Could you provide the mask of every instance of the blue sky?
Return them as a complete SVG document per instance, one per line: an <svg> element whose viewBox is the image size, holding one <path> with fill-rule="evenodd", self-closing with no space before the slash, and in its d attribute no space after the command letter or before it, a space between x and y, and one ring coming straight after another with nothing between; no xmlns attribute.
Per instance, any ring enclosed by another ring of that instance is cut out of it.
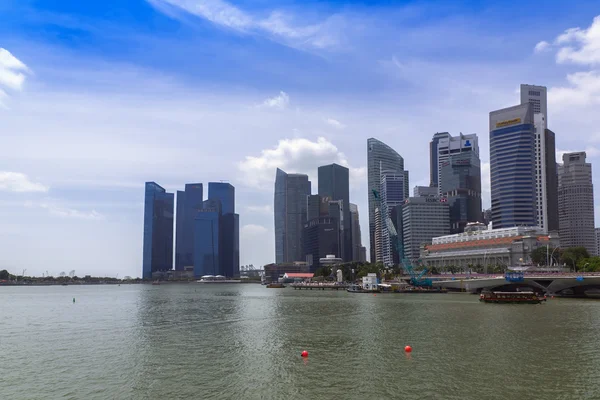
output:
<svg viewBox="0 0 600 400"><path fill-rule="evenodd" d="M600 2L546 1L543 7L523 2L463 1L291 1L152 0L62 1L0 0L0 221L0 269L37 274L76 270L78 275L140 275L144 180L154 180L174 192L187 182L228 180L235 185L241 226L241 262L261 265L272 261L274 252L272 202L275 168L311 174L316 189L316 167L336 161L351 168L351 201L359 204L364 242L367 246L366 138L376 136L404 155L412 186L428 183L428 142L435 131L478 133L483 164L484 204L489 206L488 112L518 103L519 83L542 84L549 88L549 127L557 133L557 152L585 149L594 167L599 162L600 120L600 17Z"/></svg>

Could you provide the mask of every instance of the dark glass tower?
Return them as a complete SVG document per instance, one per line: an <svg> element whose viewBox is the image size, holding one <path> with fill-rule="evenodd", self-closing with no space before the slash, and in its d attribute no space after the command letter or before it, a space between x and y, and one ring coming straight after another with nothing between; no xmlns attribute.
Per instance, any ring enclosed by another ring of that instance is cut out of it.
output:
<svg viewBox="0 0 600 400"><path fill-rule="evenodd" d="M221 274L220 261L220 246L221 232L220 228L221 216L221 205L219 199L210 199L203 202L202 206L196 215L194 225L194 276L199 277L206 275L217 275Z"/></svg>
<svg viewBox="0 0 600 400"><path fill-rule="evenodd" d="M219 274L231 278L235 276L239 276L239 215L235 213L235 187L229 183L221 182L209 182L208 187L208 194L209 200L216 200L220 201L221 207L221 215L219 229Z"/></svg>
<svg viewBox="0 0 600 400"><path fill-rule="evenodd" d="M198 209L202 208L203 198L203 187L202 183L191 183L185 185L185 191L177 191L176 237L175 270L182 270L187 266L194 266L193 256L194 250L194 222Z"/></svg>
<svg viewBox="0 0 600 400"><path fill-rule="evenodd" d="M230 183L222 182L208 182L208 199L216 199L220 200L221 204L221 210L223 215L227 214L231 214L235 213L235 189Z"/></svg>
<svg viewBox="0 0 600 400"><path fill-rule="evenodd" d="M495 111L490 113L490 159L492 226L495 229L519 226L537 226L536 207L535 156L534 117L531 103L524 104Z"/></svg>
<svg viewBox="0 0 600 400"><path fill-rule="evenodd" d="M449 137L451 135L447 132L437 132L433 137L430 143L430 187L438 187L439 183L439 173L438 158L439 150L438 146L440 139Z"/></svg>
<svg viewBox="0 0 600 400"><path fill-rule="evenodd" d="M311 185L307 175L301 174L288 174L281 169L277 169L276 174L274 197L274 216L276 263L285 263L304 260L304 255L302 234L304 225L307 217L307 197L311 192Z"/></svg>
<svg viewBox="0 0 600 400"><path fill-rule="evenodd" d="M143 265L142 278L151 280L153 272L165 271L173 269L173 233L174 211L174 193L166 193L165 189L154 182L145 182L144 216L143 249Z"/></svg>
<svg viewBox="0 0 600 400"><path fill-rule="evenodd" d="M339 222L343 235L340 246L341 254L336 254L336 256L341 258L345 261L352 261L352 231L350 214L349 189L349 169L337 164L323 166L318 167L318 192L321 198L327 197L334 201L342 201L341 206L342 212Z"/></svg>

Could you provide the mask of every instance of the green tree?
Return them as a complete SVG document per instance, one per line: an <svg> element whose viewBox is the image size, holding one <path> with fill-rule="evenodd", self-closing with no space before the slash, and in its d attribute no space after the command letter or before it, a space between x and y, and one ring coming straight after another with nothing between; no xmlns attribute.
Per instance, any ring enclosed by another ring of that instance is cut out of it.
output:
<svg viewBox="0 0 600 400"><path fill-rule="evenodd" d="M600 257L594 256L595 257L584 258L580 259L577 263L577 266L580 271L585 272L596 272L600 271Z"/></svg>
<svg viewBox="0 0 600 400"><path fill-rule="evenodd" d="M588 251L583 247L574 247L568 248L563 250L560 256L561 261L571 267L575 269L578 264L580 260L590 258Z"/></svg>
<svg viewBox="0 0 600 400"><path fill-rule="evenodd" d="M10 276L9 272L6 270L1 270L0 273L0 280L8 280Z"/></svg>
<svg viewBox="0 0 600 400"><path fill-rule="evenodd" d="M546 246L542 246L535 249L531 252L531 259L534 264L541 265L546 265L547 263L547 257L556 249Z"/></svg>

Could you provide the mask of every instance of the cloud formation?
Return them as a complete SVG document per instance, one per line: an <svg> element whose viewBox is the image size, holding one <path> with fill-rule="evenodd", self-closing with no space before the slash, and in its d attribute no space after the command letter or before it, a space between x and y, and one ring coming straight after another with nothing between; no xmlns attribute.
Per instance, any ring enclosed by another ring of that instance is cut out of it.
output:
<svg viewBox="0 0 600 400"><path fill-rule="evenodd" d="M263 107L276 109L281 110L285 109L289 106L290 100L288 94L283 91L280 91L279 95L271 98L266 99L262 104Z"/></svg>
<svg viewBox="0 0 600 400"><path fill-rule="evenodd" d="M246 210L252 213L263 214L269 215L273 213L273 209L271 205L256 206L252 206L250 205L245 207Z"/></svg>
<svg viewBox="0 0 600 400"><path fill-rule="evenodd" d="M590 65L600 65L600 15L594 18L592 23L588 28L582 29L578 27L568 29L562 34L557 37L554 44L560 48L556 56L557 62L561 63L565 63L569 62L577 64Z"/></svg>
<svg viewBox="0 0 600 400"><path fill-rule="evenodd" d="M541 41L537 43L534 49L534 52L537 53L545 52L545 51L549 50L549 49L551 45L546 41Z"/></svg>
<svg viewBox="0 0 600 400"><path fill-rule="evenodd" d="M28 176L22 173L13 172L5 171L0 171L0 191L17 192L17 193L28 192L46 192L49 190L48 187L36 182L31 181Z"/></svg>
<svg viewBox="0 0 600 400"><path fill-rule="evenodd" d="M302 47L307 46L315 48L325 48L335 46L338 40L326 30L328 21L315 24L295 24L293 16L277 10L271 11L267 17L253 14L222 0L146 0L158 9L173 16L169 11L165 9L165 5L172 6L185 12L207 20L219 26L227 28L243 34L261 34L286 44Z"/></svg>
<svg viewBox="0 0 600 400"><path fill-rule="evenodd" d="M261 156L248 156L238 164L239 169L245 176L244 182L250 186L263 188L267 187L271 188L273 184L276 168L280 168L290 173L303 173L308 174L312 181L316 182L317 178L316 173L318 166L336 163L348 167L350 171L351 182L359 185L365 178L365 167L350 167L345 155L331 142L325 138L319 137L315 142L305 138L281 139L274 148L261 150Z"/></svg>
<svg viewBox="0 0 600 400"><path fill-rule="evenodd" d="M338 121L338 120L330 118L329 118L324 121L327 123L327 124L337 129L341 129L345 128L345 125Z"/></svg>
<svg viewBox="0 0 600 400"><path fill-rule="evenodd" d="M52 215L65 218L69 218L89 220L104 220L105 216L95 210L87 211L83 211L72 208L65 207L54 204L44 202L40 203L27 202L24 206L28 207L45 209Z"/></svg>
<svg viewBox="0 0 600 400"><path fill-rule="evenodd" d="M0 47L0 107L6 108L6 106L2 100L8 97L6 90L20 91L26 78L25 72L29 72L28 67L22 62L5 49Z"/></svg>
<svg viewBox="0 0 600 400"><path fill-rule="evenodd" d="M247 224L242 227L241 230L240 234L243 235L263 235L267 233L268 229L261 225L251 224Z"/></svg>

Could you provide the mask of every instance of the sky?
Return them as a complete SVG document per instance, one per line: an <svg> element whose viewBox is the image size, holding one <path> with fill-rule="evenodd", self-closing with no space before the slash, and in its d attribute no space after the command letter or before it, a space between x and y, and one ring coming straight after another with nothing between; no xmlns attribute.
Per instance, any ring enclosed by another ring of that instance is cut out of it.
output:
<svg viewBox="0 0 600 400"><path fill-rule="evenodd" d="M369 248L365 142L370 136L382 140L403 155L412 186L429 184L428 143L435 132L479 134L484 206L489 207L489 111L518 104L520 83L548 86L548 126L556 133L557 153L585 150L593 168L596 197L596 220L600 225L600 112L600 2L545 1L544 6L514 1L448 1L200 0L60 0L0 0L0 268L21 275L57 274L74 270L78 276L141 276L144 181L155 181L170 191L182 190L186 182L228 181L236 187L236 212L240 214L240 264L260 266L274 261L273 190L276 168L310 175L315 193L317 166L336 162L351 168L351 201L359 207L363 244Z"/></svg>

